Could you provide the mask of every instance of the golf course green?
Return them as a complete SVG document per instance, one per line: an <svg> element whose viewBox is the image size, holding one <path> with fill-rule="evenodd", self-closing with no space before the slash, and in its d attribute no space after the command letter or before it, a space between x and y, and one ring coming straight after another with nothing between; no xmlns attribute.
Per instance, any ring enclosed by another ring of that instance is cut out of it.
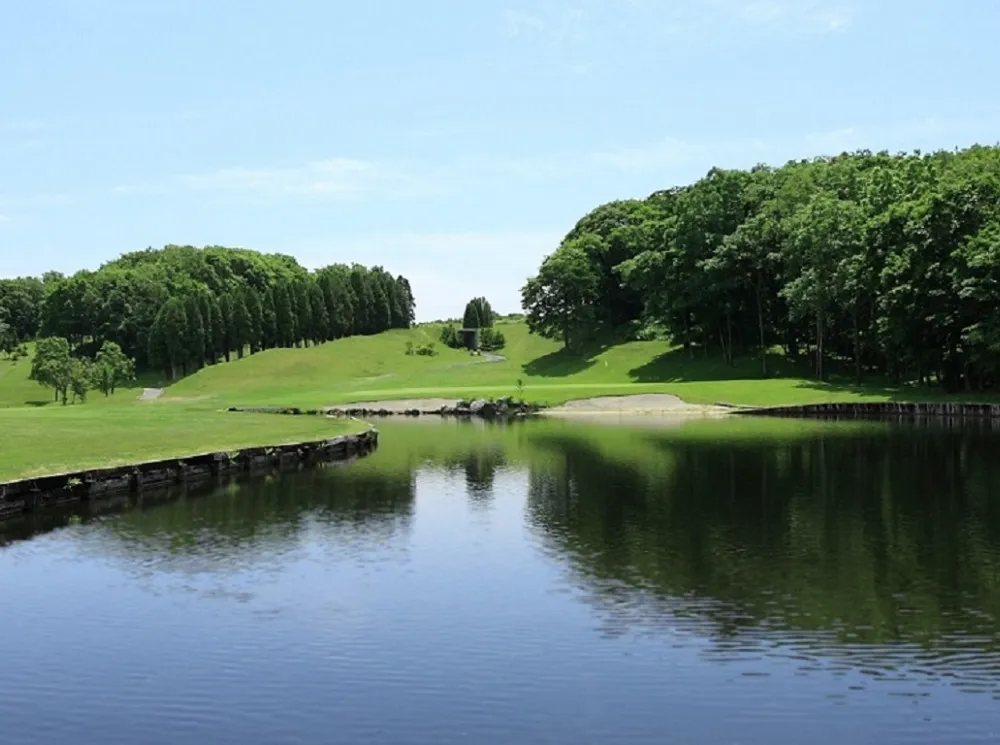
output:
<svg viewBox="0 0 1000 745"><path fill-rule="evenodd" d="M569 353L558 343L531 334L521 321L498 322L508 343L497 357L474 355L437 344L433 357L407 354L407 344L429 344L439 337L440 327L432 323L370 336L357 336L304 348L267 350L226 364L212 365L172 383L147 375L109 397L93 392L85 402L64 406L53 401L51 392L29 379L30 359L0 361L0 481L30 476L224 449L299 441L337 435L361 427L361 423L317 417L283 417L225 412L229 406L294 406L316 408L365 401L436 398L465 399L510 396L550 406L593 397L659 393L672 394L689 403L770 406L828 402L946 400L941 392L910 387L893 388L875 383L860 386L833 374L823 383L809 378L807 370L776 354L769 363L770 377L762 378L756 361L747 357L731 367L718 358L689 359L681 350L659 340L591 346L580 353Z"/></svg>

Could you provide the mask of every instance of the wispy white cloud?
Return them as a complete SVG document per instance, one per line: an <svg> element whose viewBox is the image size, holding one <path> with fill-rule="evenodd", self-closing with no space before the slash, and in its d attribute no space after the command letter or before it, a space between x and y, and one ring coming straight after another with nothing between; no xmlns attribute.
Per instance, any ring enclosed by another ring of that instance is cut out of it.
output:
<svg viewBox="0 0 1000 745"><path fill-rule="evenodd" d="M40 119L13 119L0 121L0 132L22 134L32 134L40 132L46 128L46 123Z"/></svg>
<svg viewBox="0 0 1000 745"><path fill-rule="evenodd" d="M267 204L284 201L348 202L369 199L432 199L471 192L486 183L504 183L514 190L522 185L559 184L571 179L600 179L603 173L614 172L627 175L660 174L669 181L695 178L713 166L745 167L758 163L779 164L789 159L862 149L930 149L971 144L977 134L1000 122L1000 117L989 120L962 120L926 119L877 127L850 125L778 138L689 139L668 134L645 142L620 142L585 150L552 151L507 155L487 152L450 155L442 158L362 159L342 155L281 166L252 165L170 176L150 182L120 185L112 191L120 195L168 194L179 191L193 191L250 204ZM53 194L34 200L59 198Z"/></svg>
<svg viewBox="0 0 1000 745"><path fill-rule="evenodd" d="M776 141L748 138L725 140L687 140L671 136L667 136L647 142L613 147L592 153L589 160L595 165L621 172L639 175L645 173L662 173L668 177L681 180L695 178L714 166L727 167L746 167L761 162L773 163L780 155L788 140Z"/></svg>
<svg viewBox="0 0 1000 745"><path fill-rule="evenodd" d="M721 12L732 13L749 23L784 31L813 33L833 32L842 30L848 27L852 21L855 12L852 5L842 0L752 0L724 0L721 4Z"/></svg>
<svg viewBox="0 0 1000 745"><path fill-rule="evenodd" d="M155 180L117 185L111 191L120 195L164 194L180 190L195 191L221 195L242 196L248 199L282 200L346 201L374 195L395 198L426 196L434 192L434 184L429 180L425 165L385 160L368 160L338 156L290 165L233 167L174 175Z"/></svg>
<svg viewBox="0 0 1000 745"><path fill-rule="evenodd" d="M215 171L182 175L178 178L182 185L196 190L262 192L277 196L281 195L328 198L349 198L361 193L372 191L386 176L383 170L373 162L346 158L332 158L299 166L268 168L228 168Z"/></svg>
<svg viewBox="0 0 1000 745"><path fill-rule="evenodd" d="M408 277L418 301L417 314L420 321L453 317L463 312L456 299L484 295L499 312L514 312L520 309L520 289L528 278L534 275L543 257L555 250L563 236L557 232L537 231L504 232L412 233L363 235L329 241L313 240L289 248L306 265L313 268L335 261L337 257L364 257L367 264L381 264ZM504 261L496 262L497 256L502 256Z"/></svg>
<svg viewBox="0 0 1000 745"><path fill-rule="evenodd" d="M9 215L23 209L29 209L68 205L75 201L75 195L68 193L38 193L13 196L0 194L0 207Z"/></svg>
<svg viewBox="0 0 1000 745"><path fill-rule="evenodd" d="M661 170L696 158L703 153L705 147L673 137L668 136L661 139L637 145L618 146L591 154L591 160L598 165L609 167L617 170L626 171Z"/></svg>
<svg viewBox="0 0 1000 745"><path fill-rule="evenodd" d="M714 166L727 167L748 167L758 163L779 165L791 159L837 154L864 149L897 151L919 149L927 150L968 146L974 142L977 133L1000 127L1000 115L979 119L954 119L928 118L879 126L851 125L779 138L741 138L697 141L668 136L643 143L614 146L592 153L589 159L595 165L633 174L655 172L696 177Z"/></svg>
<svg viewBox="0 0 1000 745"><path fill-rule="evenodd" d="M455 126L441 126L437 127L430 127L413 130L407 133L408 138L425 140L434 139L440 139L454 137L465 134L465 130L461 127Z"/></svg>
<svg viewBox="0 0 1000 745"><path fill-rule="evenodd" d="M705 43L721 37L732 38L733 33L744 34L749 30L770 35L799 35L842 31L852 24L857 12L856 0L670 0L615 0L526 0L504 12L503 28L508 36L541 38L551 43L577 42L581 46L590 45L594 39L618 37L635 42L640 39L698 42Z"/></svg>
<svg viewBox="0 0 1000 745"><path fill-rule="evenodd" d="M529 33L541 33L546 31L547 25L545 20L541 14L537 13L529 13L513 9L506 9L503 15L505 33L509 36L514 37L520 36Z"/></svg>

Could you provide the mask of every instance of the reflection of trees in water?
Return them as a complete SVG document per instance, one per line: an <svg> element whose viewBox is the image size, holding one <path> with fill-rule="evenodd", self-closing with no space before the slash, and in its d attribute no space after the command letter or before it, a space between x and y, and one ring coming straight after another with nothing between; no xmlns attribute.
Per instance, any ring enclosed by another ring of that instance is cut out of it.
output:
<svg viewBox="0 0 1000 745"><path fill-rule="evenodd" d="M207 496L187 498L147 510L134 510L104 525L94 545L99 552L110 552L152 568L191 572L228 570L272 562L275 556L299 550L304 542L314 538L327 541L345 554L378 550L410 528L416 485L412 473L396 471L385 473L353 466L303 470L273 478L243 480Z"/></svg>
<svg viewBox="0 0 1000 745"><path fill-rule="evenodd" d="M487 507L492 503L494 483L498 470L505 466L507 462L505 451L502 446L491 446L481 449L474 449L448 460L444 466L450 471L456 471L464 473L467 496L472 504L481 507Z"/></svg>
<svg viewBox="0 0 1000 745"><path fill-rule="evenodd" d="M530 521L551 552L568 560L583 595L600 607L608 634L640 629L689 630L713 637L717 654L779 642L789 655L800 649L831 661L847 655L855 667L887 667L906 651L914 665L936 659L954 667L970 666L960 677L967 682L978 676L1000 676L1000 503L1000 472L991 464L1000 439L987 433L889 429L865 435L818 437L787 443L655 442L661 461L655 469L610 461L582 438L541 438L538 443L561 454L561 466L531 471L528 508Z"/></svg>
<svg viewBox="0 0 1000 745"><path fill-rule="evenodd" d="M485 452L472 453L466 458L464 466L468 497L474 502L487 503L491 500L493 495L492 491L497 470L505 464L504 452L500 449L492 449Z"/></svg>

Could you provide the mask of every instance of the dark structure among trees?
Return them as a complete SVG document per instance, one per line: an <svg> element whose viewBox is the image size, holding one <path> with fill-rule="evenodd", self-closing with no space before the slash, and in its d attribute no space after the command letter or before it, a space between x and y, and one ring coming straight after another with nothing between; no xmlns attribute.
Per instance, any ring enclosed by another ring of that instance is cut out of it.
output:
<svg viewBox="0 0 1000 745"><path fill-rule="evenodd" d="M493 327L497 317L489 303L484 297L477 297L469 301L464 310L462 328L457 328L451 324L446 324L441 331L441 341L447 346L458 349L493 351L499 350L505 346L506 340L502 333Z"/></svg>
<svg viewBox="0 0 1000 745"><path fill-rule="evenodd" d="M790 357L809 352L817 376L823 378L829 361L851 369L858 378L873 372L897 382L937 383L950 390L980 390L1000 386L1000 148L976 146L962 151L903 154L861 152L793 162L779 168L759 166L748 171L713 169L696 184L660 191L643 200L618 201L601 206L582 218L521 292L531 330L577 348L600 332L628 330L674 339L691 354L718 355L731 364L737 355L756 354L766 376L766 351L779 345Z"/></svg>

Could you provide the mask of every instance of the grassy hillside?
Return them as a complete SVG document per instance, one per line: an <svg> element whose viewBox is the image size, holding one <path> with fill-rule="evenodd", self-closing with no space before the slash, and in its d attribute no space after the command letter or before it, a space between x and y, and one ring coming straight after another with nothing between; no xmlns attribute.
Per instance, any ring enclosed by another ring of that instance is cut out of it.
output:
<svg viewBox="0 0 1000 745"><path fill-rule="evenodd" d="M367 337L353 337L306 349L271 350L230 363L212 366L169 386L159 404L173 404L212 410L231 405L282 405L314 407L368 400L434 397L465 398L519 394L517 382L522 380L525 399L554 405L575 398L645 392L669 392L695 403L729 403L745 405L771 405L831 401L936 399L942 395L932 390L889 388L875 383L858 387L847 378L819 382L809 379L807 370L776 354L770 361L771 376L762 380L758 361L744 358L731 368L718 359L690 359L681 351L661 341L624 343L605 347L596 344L583 355L568 355L559 344L530 334L523 322L511 321L498 325L508 339L503 361L494 362L437 344L436 357L410 356L405 353L407 343L418 345L437 341L440 327L434 324ZM0 407L50 403L51 393L28 379L29 361L15 364L0 360ZM107 400L95 392L85 406L94 409L134 404L142 387L160 384L152 378Z"/></svg>
<svg viewBox="0 0 1000 745"><path fill-rule="evenodd" d="M157 402L141 403L136 401L143 385L157 385L155 375L107 399L98 392L92 392L85 405L63 406L52 402L52 392L29 379L30 358L14 363L0 359L0 482L18 478L222 450L320 439L363 428L359 423L334 421L316 417L281 417L266 415L236 415L218 411L218 406L164 405Z"/></svg>
<svg viewBox="0 0 1000 745"><path fill-rule="evenodd" d="M0 407L9 406L23 406L31 402L44 400L48 404L51 394L29 379L30 367L30 358L26 358L14 363L6 359L0 359Z"/></svg>
<svg viewBox="0 0 1000 745"><path fill-rule="evenodd" d="M438 357L406 356L406 342L419 344L438 339L439 326L431 325L369 337L350 338L303 350L271 350L237 362L211 367L168 387L166 400L223 405L289 405L313 407L357 401L431 397L465 397L518 395L517 380L522 380L525 399L550 404L597 395L621 395L640 392L671 392L691 402L769 405L831 401L911 399L941 397L936 392L889 388L875 384L857 387L846 379L821 383L808 379L808 372L776 354L770 362L771 377L761 380L758 360L744 359L731 368L718 359L689 360L683 352L661 341L624 343L606 347L596 345L582 355L567 354L559 344L530 334L522 322L508 322L498 325L508 339L503 362L493 362L438 345Z"/></svg>

